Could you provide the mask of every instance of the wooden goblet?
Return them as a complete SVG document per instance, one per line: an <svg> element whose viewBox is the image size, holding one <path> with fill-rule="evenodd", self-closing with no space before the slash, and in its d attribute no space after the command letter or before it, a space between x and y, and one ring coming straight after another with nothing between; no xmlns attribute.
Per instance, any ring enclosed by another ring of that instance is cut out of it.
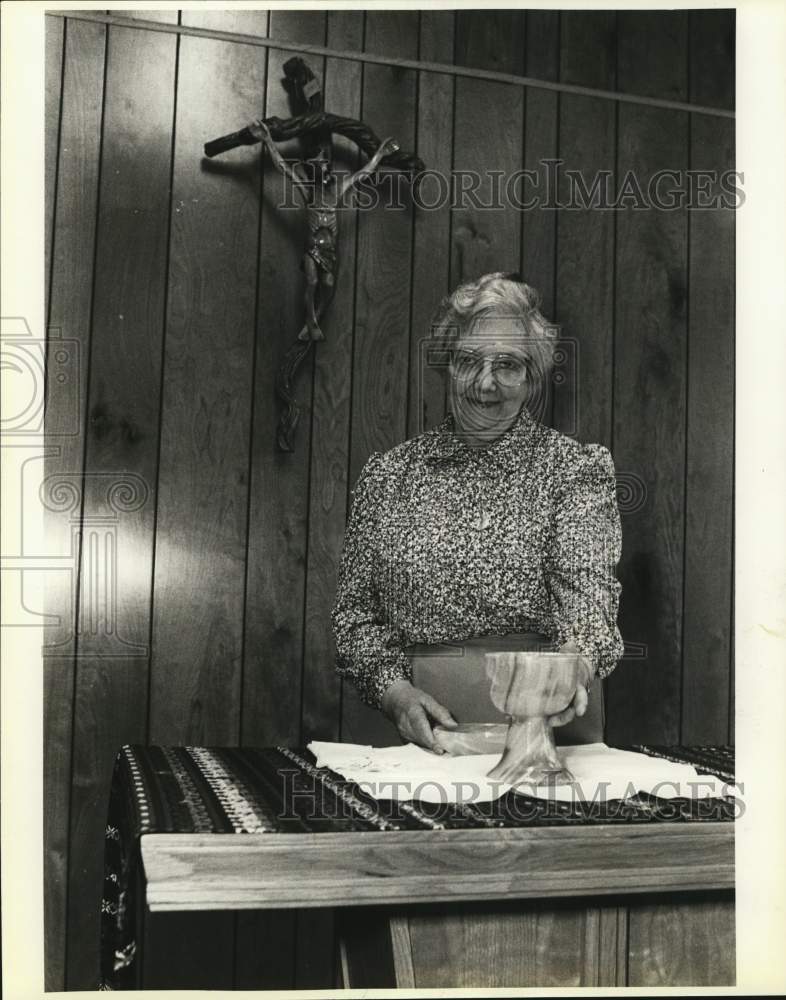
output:
<svg viewBox="0 0 786 1000"><path fill-rule="evenodd" d="M488 773L488 777L512 785L523 783L534 785L571 783L575 778L560 762L557 756L552 728L547 717L556 714L568 707L575 693L578 682L581 658L578 654L546 652L500 652L486 654L486 672L491 681L491 698L497 709L507 715L510 721L503 755L498 764Z"/></svg>

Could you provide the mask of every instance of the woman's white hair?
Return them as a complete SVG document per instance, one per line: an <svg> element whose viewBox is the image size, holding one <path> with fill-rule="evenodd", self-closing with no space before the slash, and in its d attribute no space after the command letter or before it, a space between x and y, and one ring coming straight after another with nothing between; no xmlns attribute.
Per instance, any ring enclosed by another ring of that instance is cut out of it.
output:
<svg viewBox="0 0 786 1000"><path fill-rule="evenodd" d="M438 339L447 348L471 330L478 320L490 316L510 318L521 322L524 329L525 347L530 363L530 376L535 380L547 378L553 364L553 350L558 334L558 328L546 320L540 311L540 295L535 289L520 280L518 275L499 272L486 274L474 281L461 284L451 294L442 300L432 319L430 337Z"/></svg>

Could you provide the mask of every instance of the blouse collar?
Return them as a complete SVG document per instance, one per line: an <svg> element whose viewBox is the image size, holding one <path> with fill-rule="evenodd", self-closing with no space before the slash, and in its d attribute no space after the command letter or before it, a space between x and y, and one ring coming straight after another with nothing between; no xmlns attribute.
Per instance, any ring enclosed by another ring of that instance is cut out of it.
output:
<svg viewBox="0 0 786 1000"><path fill-rule="evenodd" d="M533 443L540 425L532 416L524 406L512 426L485 448L470 447L455 432L455 423L452 414L448 414L442 422L425 435L425 458L438 462L454 458L467 458L473 455L486 457L502 467L512 470L521 468L523 458Z"/></svg>

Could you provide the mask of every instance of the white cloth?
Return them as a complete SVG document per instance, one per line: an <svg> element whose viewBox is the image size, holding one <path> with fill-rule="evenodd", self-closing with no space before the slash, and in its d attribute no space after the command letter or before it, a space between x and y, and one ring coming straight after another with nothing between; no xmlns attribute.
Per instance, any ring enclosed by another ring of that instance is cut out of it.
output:
<svg viewBox="0 0 786 1000"><path fill-rule="evenodd" d="M317 766L326 766L359 785L361 789L375 799L419 800L431 803L468 803L493 801L508 791L512 786L490 780L487 775L500 759L498 754L453 756L436 754L411 744L381 748L360 745L314 741L307 746L316 757ZM641 792L664 798L719 798L736 794L736 788L719 779L699 774L692 765L675 763L636 752L613 749L602 743L557 747L558 757L577 779L573 784L558 786L517 786L524 794L564 802L601 802L627 798Z"/></svg>

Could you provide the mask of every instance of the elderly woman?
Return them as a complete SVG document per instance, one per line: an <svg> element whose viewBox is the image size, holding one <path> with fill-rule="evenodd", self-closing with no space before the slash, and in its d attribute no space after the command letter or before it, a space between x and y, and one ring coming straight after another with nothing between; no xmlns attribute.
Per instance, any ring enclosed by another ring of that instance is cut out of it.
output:
<svg viewBox="0 0 786 1000"><path fill-rule="evenodd" d="M508 637L517 649L525 639L546 641L549 648L579 653L583 669L570 707L549 721L559 727L586 715L593 678L608 676L624 650L616 622L620 586L615 576L621 541L612 457L604 446L579 442L539 423L528 413L527 402L548 374L556 332L539 313L537 292L514 277L496 272L459 287L439 306L431 333L448 352L448 415L438 427L368 459L355 486L339 573L339 584L333 616L338 672L353 682L363 700L391 719L404 739L436 750L431 724L456 725L444 702L412 684L413 652L459 643L462 650L499 648L499 637ZM591 731L582 738L602 739L602 715L596 706Z"/></svg>

